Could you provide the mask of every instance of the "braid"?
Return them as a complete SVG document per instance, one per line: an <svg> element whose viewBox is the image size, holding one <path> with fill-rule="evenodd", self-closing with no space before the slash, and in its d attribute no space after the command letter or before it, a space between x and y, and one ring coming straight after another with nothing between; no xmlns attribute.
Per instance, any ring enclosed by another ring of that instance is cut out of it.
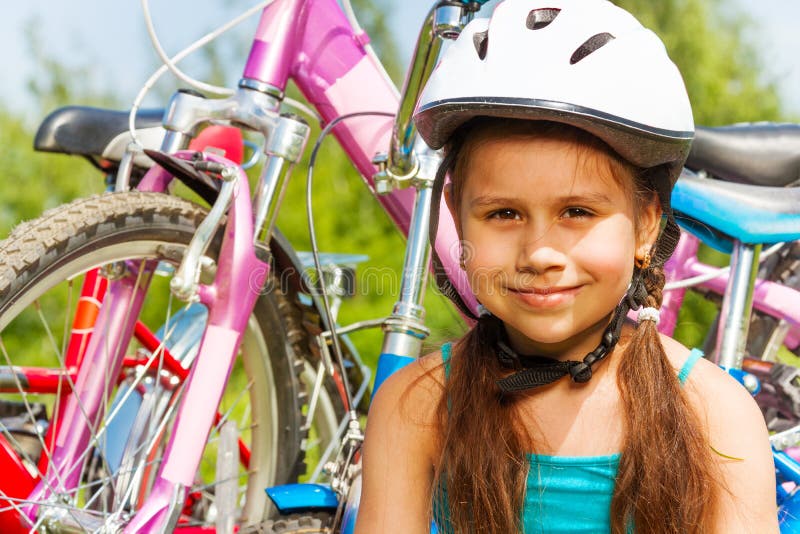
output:
<svg viewBox="0 0 800 534"><path fill-rule="evenodd" d="M665 282L665 275L662 267L659 266L646 269L642 272L643 277L643 281L647 294L645 301L645 306L657 308L660 308L663 298L663 290Z"/></svg>
<svg viewBox="0 0 800 534"><path fill-rule="evenodd" d="M618 382L625 415L625 437L611 509L613 534L626 533L632 521L638 531L670 534L711 531L714 514L716 476L707 437L699 418L689 404L661 342L656 325L653 321L643 321L637 328L622 356L618 372ZM647 291L644 306L660 308L665 277L662 267L655 266L642 271L642 281Z"/></svg>

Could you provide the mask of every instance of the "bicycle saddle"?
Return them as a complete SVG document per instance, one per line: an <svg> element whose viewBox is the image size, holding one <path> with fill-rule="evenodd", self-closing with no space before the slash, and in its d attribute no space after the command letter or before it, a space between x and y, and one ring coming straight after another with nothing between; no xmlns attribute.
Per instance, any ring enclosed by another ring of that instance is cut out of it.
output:
<svg viewBox="0 0 800 534"><path fill-rule="evenodd" d="M40 151L81 155L115 161L120 160L131 138L128 134L128 111L119 111L79 106L66 106L58 109L49 114L39 126L34 141L34 149ZM137 114L135 125L137 133L145 146L157 148L160 144L164 134L162 124L163 109L139 110Z"/></svg>
<svg viewBox="0 0 800 534"><path fill-rule="evenodd" d="M714 128L697 127L694 140L686 166L694 171L704 170L715 178L726 181L763 186L782 187L800 182L800 124L764 123L734 125Z"/></svg>
<svg viewBox="0 0 800 534"><path fill-rule="evenodd" d="M723 251L730 252L730 239L752 244L769 244L800 239L800 187L768 187L734 183L699 177L686 170L678 181L672 195L672 205L678 222L700 236L711 245Z"/></svg>

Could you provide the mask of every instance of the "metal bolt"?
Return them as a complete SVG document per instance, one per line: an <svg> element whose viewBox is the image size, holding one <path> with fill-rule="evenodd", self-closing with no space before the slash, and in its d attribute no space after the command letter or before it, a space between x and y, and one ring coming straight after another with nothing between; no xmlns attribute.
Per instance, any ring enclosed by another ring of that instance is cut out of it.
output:
<svg viewBox="0 0 800 534"><path fill-rule="evenodd" d="M393 185L388 176L384 175L386 174L380 175L383 173L379 173L374 176L375 189L376 193L380 195L390 194L393 190Z"/></svg>
<svg viewBox="0 0 800 534"><path fill-rule="evenodd" d="M760 384L758 378L751 374L744 374L743 379L743 384L750 393L754 393L758 391Z"/></svg>
<svg viewBox="0 0 800 534"><path fill-rule="evenodd" d="M221 178L225 181L230 181L236 178L237 175L236 168L231 166L226 166L223 170L221 174Z"/></svg>
<svg viewBox="0 0 800 534"><path fill-rule="evenodd" d="M338 471L337 467L338 467L336 462L332 461L328 462L324 465L323 470L327 475L333 476Z"/></svg>
<svg viewBox="0 0 800 534"><path fill-rule="evenodd" d="M101 269L101 276L107 279L112 281L122 279L127 272L127 268L125 263L121 261L118 262L115 262L104 265Z"/></svg>

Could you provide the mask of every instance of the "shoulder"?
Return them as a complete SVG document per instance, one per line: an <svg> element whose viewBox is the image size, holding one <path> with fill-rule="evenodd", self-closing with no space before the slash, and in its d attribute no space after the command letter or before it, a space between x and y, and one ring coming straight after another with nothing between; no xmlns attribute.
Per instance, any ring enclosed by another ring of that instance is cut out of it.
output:
<svg viewBox="0 0 800 534"><path fill-rule="evenodd" d="M771 532L776 530L774 507L775 480L772 453L767 429L760 409L752 396L740 383L711 361L702 358L697 361L689 374L683 388L690 405L695 411L706 431L714 456L718 461L724 489L721 499L720 532ZM663 342L669 359L677 371L689 357L690 351L674 340L664 337Z"/></svg>
<svg viewBox="0 0 800 534"><path fill-rule="evenodd" d="M416 360L386 379L375 394L370 407L362 456L363 466L363 486L356 533L391 532L423 533L429 530L430 489L433 480L439 440L436 410L443 388L442 356L438 352Z"/></svg>
<svg viewBox="0 0 800 534"><path fill-rule="evenodd" d="M691 404L701 409L700 415L706 418L711 423L724 424L732 416L740 423L742 416L759 425L763 425L763 418L755 401L749 392L736 380L724 370L706 358L701 358L696 361L688 374L684 387ZM690 358L692 352L680 343L668 337L662 337L665 351L673 367L679 372Z"/></svg>
<svg viewBox="0 0 800 534"><path fill-rule="evenodd" d="M376 393L372 405L382 407L386 405L404 407L408 404L416 404L421 402L425 405L438 402L442 395L444 384L444 366L441 351L436 351L415 360L387 378Z"/></svg>
<svg viewBox="0 0 800 534"><path fill-rule="evenodd" d="M694 364L687 376L684 388L691 405L697 409L701 418L707 422L712 440L717 434L741 427L741 423L748 423L759 429L764 426L763 417L753 397L741 384L720 367L705 358L700 358ZM692 351L673 339L662 335L662 340L667 356L675 370L679 372L690 358Z"/></svg>
<svg viewBox="0 0 800 534"><path fill-rule="evenodd" d="M414 361L396 372L386 379L375 394L370 407L367 428L368 437L371 429L375 434L377 426L381 428L381 435L387 435L383 430L391 429L391 434L398 431L409 437L423 433L429 436L438 435L436 421L436 409L443 393L444 377L442 355L441 351L436 351ZM428 439L424 442L432 444L433 440Z"/></svg>

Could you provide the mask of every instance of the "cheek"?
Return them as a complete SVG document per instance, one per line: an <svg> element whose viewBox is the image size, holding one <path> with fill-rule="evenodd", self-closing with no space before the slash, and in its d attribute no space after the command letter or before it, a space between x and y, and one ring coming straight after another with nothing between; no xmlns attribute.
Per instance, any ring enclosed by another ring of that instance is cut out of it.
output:
<svg viewBox="0 0 800 534"><path fill-rule="evenodd" d="M474 293L480 297L494 292L498 286L504 285L507 281L504 267L513 261L514 247L508 240L498 239L496 233L490 232L481 224L465 222L462 227L462 245L468 282Z"/></svg>
<svg viewBox="0 0 800 534"><path fill-rule="evenodd" d="M508 240L508 236L498 236L496 232L492 232L487 226L473 220L467 220L462 223L461 230L462 248L468 267L487 267L498 264L501 260L513 250L513 241Z"/></svg>
<svg viewBox="0 0 800 534"><path fill-rule="evenodd" d="M612 219L598 226L583 236L573 249L576 258L587 268L606 276L617 276L625 282L631 278L633 271L633 262L635 254L635 236L633 224L625 218L621 217L616 220Z"/></svg>

